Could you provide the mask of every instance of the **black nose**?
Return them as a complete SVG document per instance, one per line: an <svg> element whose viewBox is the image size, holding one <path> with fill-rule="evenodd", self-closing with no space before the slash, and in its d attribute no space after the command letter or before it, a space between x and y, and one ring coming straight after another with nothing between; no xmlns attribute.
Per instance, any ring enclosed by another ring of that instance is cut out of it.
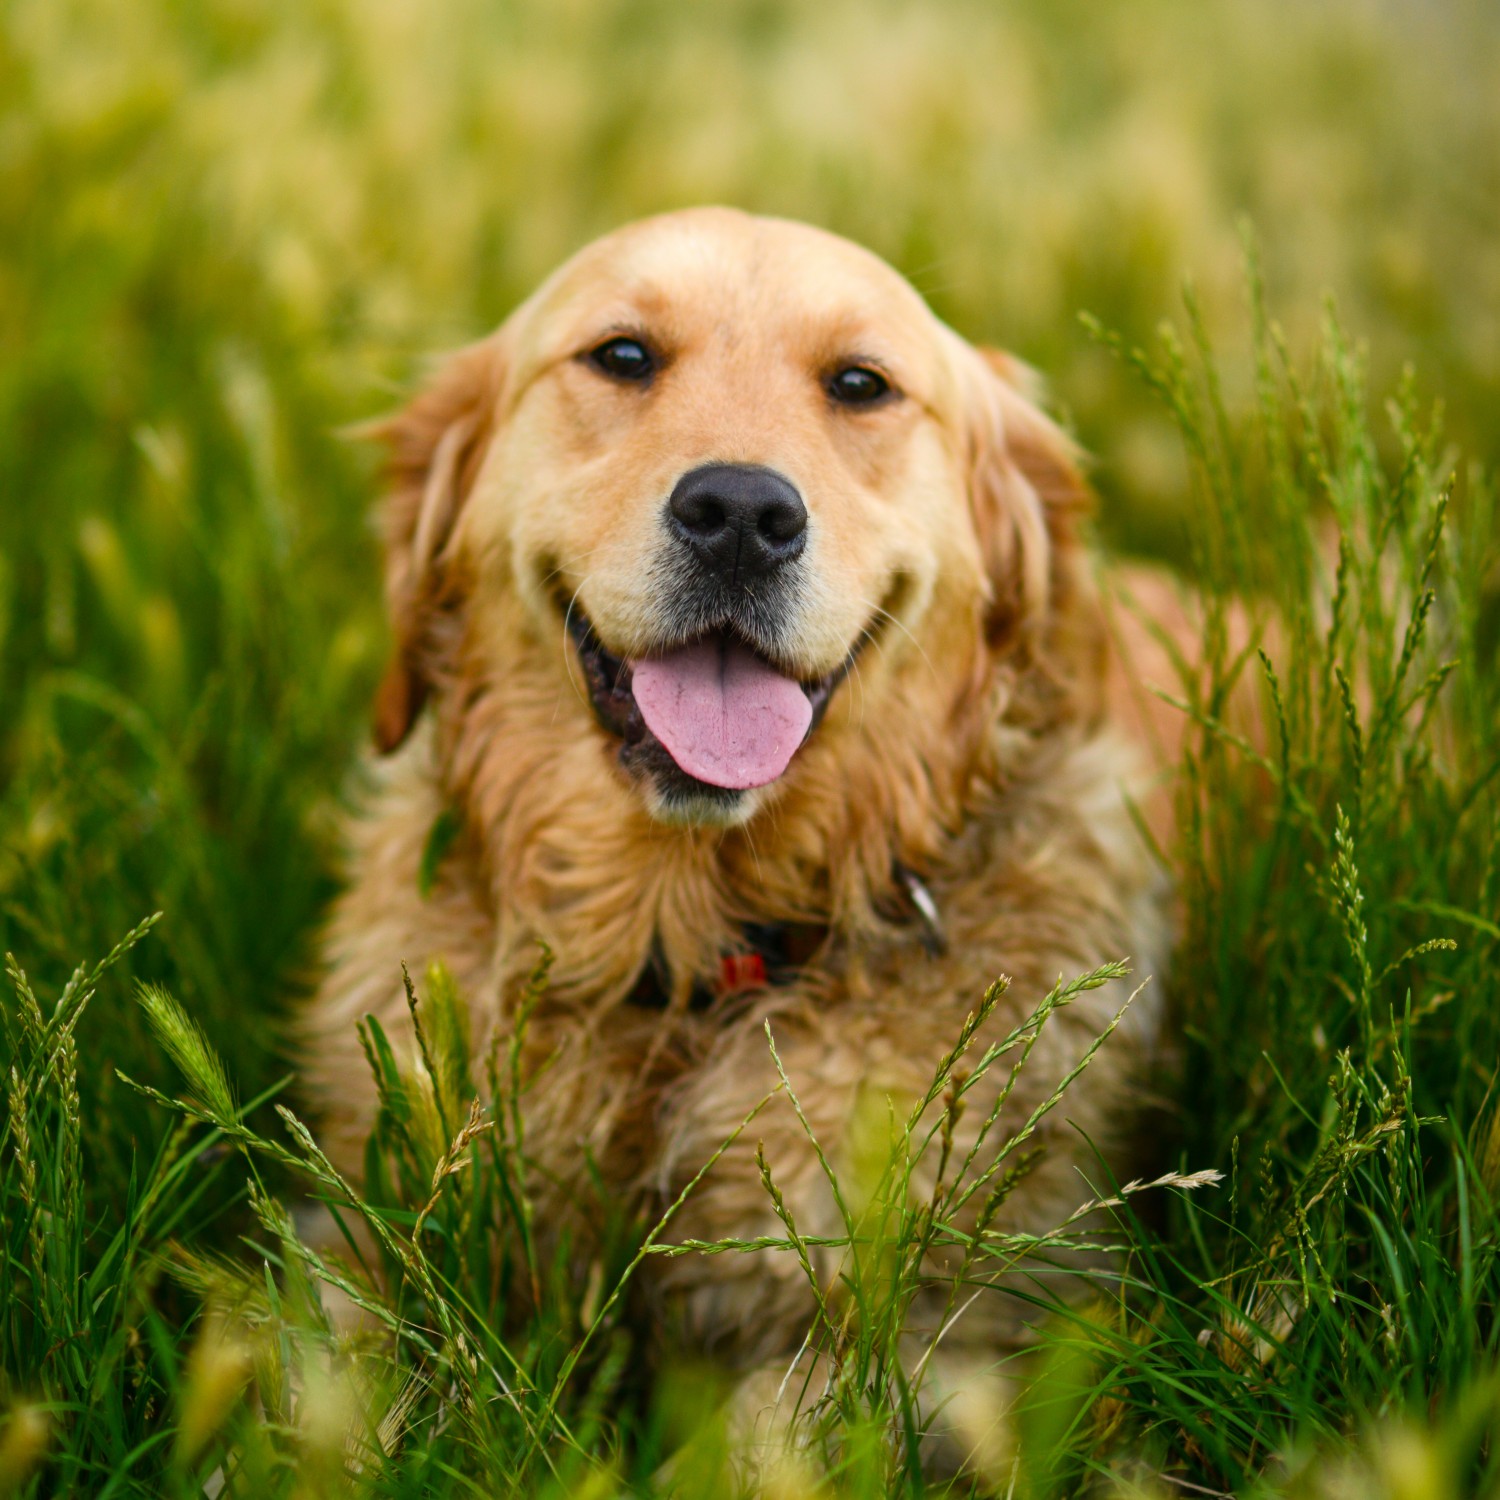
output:
<svg viewBox="0 0 1500 1500"><path fill-rule="evenodd" d="M668 502L669 524L681 542L720 577L736 582L762 577L799 556L804 549L807 511L795 487L776 471L755 465L709 464L689 472L677 483Z"/></svg>

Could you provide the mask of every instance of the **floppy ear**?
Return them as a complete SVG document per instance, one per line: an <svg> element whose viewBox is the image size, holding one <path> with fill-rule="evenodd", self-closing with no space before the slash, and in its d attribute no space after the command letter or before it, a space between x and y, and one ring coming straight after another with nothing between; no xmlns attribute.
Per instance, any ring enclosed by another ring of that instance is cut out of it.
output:
<svg viewBox="0 0 1500 1500"><path fill-rule="evenodd" d="M449 357L425 389L402 411L366 430L388 447L387 474L390 490L381 515L386 555L386 598L394 635L393 657L376 692L374 742L382 753L392 752L405 740L431 689L434 627L449 594L445 551L459 513L476 476L490 433L504 372L498 336L492 336Z"/></svg>
<svg viewBox="0 0 1500 1500"><path fill-rule="evenodd" d="M993 650L1023 639L1056 680L1079 688L1102 668L1102 638L1097 634L1081 526L1092 507L1092 495L1082 475L1078 447L1041 410L1034 395L1040 382L1028 367L1004 352L976 348L969 393L970 501L989 592L984 634Z"/></svg>

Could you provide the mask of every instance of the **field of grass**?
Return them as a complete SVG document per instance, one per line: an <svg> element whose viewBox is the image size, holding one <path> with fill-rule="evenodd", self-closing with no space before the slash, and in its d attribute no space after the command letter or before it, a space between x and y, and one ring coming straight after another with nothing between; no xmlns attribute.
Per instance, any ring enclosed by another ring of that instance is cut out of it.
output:
<svg viewBox="0 0 1500 1500"><path fill-rule="evenodd" d="M1184 1061L1162 1107L1160 1169L1225 1180L1126 1195L1110 1214L1122 1255L1082 1307L1022 1284L1043 1332L1020 1411L984 1448L980 1494L1445 1499L1500 1494L1500 550L1495 483L1500 448L1500 17L1489 0L1133 0L1132 5L642 0L6 0L0 7L0 933L6 1109L0 1134L0 1494L190 1496L667 1494L729 1494L711 1370L652 1371L629 1277L642 1255L672 1253L672 1226L626 1222L584 1286L532 1258L508 1058L468 1058L443 975L416 976L437 1090L417 1086L369 1040L387 1094L363 1228L379 1277L320 1262L288 1213L308 1195L345 1196L306 1133L282 1038L335 877L337 830L383 652L368 457L339 430L394 404L426 354L484 331L576 244L639 213L709 199L816 220L886 254L968 336L1007 345L1048 372L1057 408L1096 455L1104 544L1167 558L1275 624L1261 653L1233 659L1211 619L1208 670L1181 690L1195 727L1182 777L1184 934L1171 985ZM893 1345L924 1247L950 1232L898 1191L944 1092L904 1134L851 1238L847 1294L811 1334L838 1354L839 1381L802 1424L813 1462L781 1476L781 1494L927 1494ZM1218 722L1229 682L1253 680L1273 729L1264 758ZM366 1308L366 1334L339 1334L318 1290L330 1276ZM1026 1048L980 1027L967 1060L1009 1069ZM996 1240L975 1250L976 1277L999 1271L1019 1247ZM1246 216L1264 269L1246 271Z"/></svg>

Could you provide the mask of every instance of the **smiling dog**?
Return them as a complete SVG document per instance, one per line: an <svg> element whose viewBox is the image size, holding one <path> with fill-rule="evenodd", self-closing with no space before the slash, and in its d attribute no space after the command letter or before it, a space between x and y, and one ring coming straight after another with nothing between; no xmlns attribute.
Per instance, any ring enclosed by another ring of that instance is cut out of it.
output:
<svg viewBox="0 0 1500 1500"><path fill-rule="evenodd" d="M1128 956L1138 977L1160 974L1167 938L1165 881L1127 812L1135 724L1077 533L1088 500L1068 442L1027 397L1021 366L970 345L936 319L910 285L873 255L818 229L704 208L633 224L585 249L557 272L491 337L453 356L410 407L384 425L393 484L383 515L395 657L377 698L378 786L351 830L350 883L332 918L306 1064L336 1157L355 1164L375 1104L354 1031L367 1011L394 1033L407 1025L398 964L447 963L484 1038L508 1027L540 939L556 954L549 987L526 1032L526 1115L541 1230L578 1232L585 1174L649 1208L669 1203L777 1080L763 1030L767 1020L810 1125L837 1166L869 1101L917 1099L990 982L1012 978L992 1026L999 1037L1028 1015L1058 979ZM687 1256L655 1265L654 1290L681 1336L739 1365L783 1370L808 1330L813 1301L794 1255ZM1004 1205L1003 1228L1044 1232L1091 1195L1083 1175L1130 1136L1133 1096L1156 1031L1153 984L1036 1138L1045 1151ZM709 1172L674 1222L673 1238L711 1240L784 1234L755 1163L756 1138L803 1234L837 1235L842 1221L804 1129L782 1094ZM1124 996L1090 991L1049 1022L999 1118L1017 1128L1105 1027ZM1020 1331L1014 1303L989 1296L944 1341L977 1364ZM424 843L444 813L461 829L428 893L419 890ZM955 1151L962 1152L999 1094L1000 1072L970 1099Z"/></svg>

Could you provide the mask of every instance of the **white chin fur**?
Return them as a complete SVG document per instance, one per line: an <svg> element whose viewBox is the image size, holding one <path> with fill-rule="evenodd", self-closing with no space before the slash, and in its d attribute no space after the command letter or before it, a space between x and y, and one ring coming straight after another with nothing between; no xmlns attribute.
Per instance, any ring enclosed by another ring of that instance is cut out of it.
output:
<svg viewBox="0 0 1500 1500"><path fill-rule="evenodd" d="M763 804L763 789L757 788L740 791L733 798L698 795L676 791L668 795L652 780L642 789L648 811L655 820L670 826L703 826L724 828L739 826L749 821Z"/></svg>

